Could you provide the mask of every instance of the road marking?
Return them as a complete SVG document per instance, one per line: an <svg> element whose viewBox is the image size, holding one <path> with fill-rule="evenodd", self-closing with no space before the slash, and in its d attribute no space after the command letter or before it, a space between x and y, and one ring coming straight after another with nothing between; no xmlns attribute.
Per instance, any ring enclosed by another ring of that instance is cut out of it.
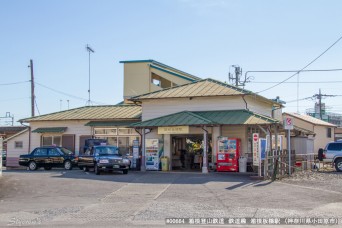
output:
<svg viewBox="0 0 342 228"><path fill-rule="evenodd" d="M331 193L338 194L342 195L342 193L341 192L337 192L335 191L323 189L310 187L304 186L293 184L281 182L278 182L278 183L291 186L296 186L302 188L313 190L322 191Z"/></svg>
<svg viewBox="0 0 342 228"><path fill-rule="evenodd" d="M165 187L167 188L165 188L158 194L152 199L155 200L158 198L160 197L158 196L160 196L172 185L170 184L169 184Z"/></svg>

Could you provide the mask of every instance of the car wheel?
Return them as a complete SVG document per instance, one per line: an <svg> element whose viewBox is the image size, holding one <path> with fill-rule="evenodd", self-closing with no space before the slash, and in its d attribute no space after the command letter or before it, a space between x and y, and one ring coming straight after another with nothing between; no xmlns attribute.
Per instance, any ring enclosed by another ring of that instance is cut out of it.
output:
<svg viewBox="0 0 342 228"><path fill-rule="evenodd" d="M32 161L30 161L29 164L28 168L29 166L29 170L31 170L32 171L37 169L37 165L36 162Z"/></svg>
<svg viewBox="0 0 342 228"><path fill-rule="evenodd" d="M84 166L83 169L84 172L88 172L89 170L90 169L86 166Z"/></svg>
<svg viewBox="0 0 342 228"><path fill-rule="evenodd" d="M64 168L67 170L71 170L72 168L72 164L70 160L66 160L64 163Z"/></svg>
<svg viewBox="0 0 342 228"><path fill-rule="evenodd" d="M335 167L336 171L341 172L342 172L342 158L340 158L336 160L335 163Z"/></svg>
<svg viewBox="0 0 342 228"><path fill-rule="evenodd" d="M123 174L128 174L128 170L123 170Z"/></svg>
<svg viewBox="0 0 342 228"><path fill-rule="evenodd" d="M51 167L44 167L45 170L51 170L53 168Z"/></svg>
<svg viewBox="0 0 342 228"><path fill-rule="evenodd" d="M100 171L96 163L94 166L94 171L96 175L100 175Z"/></svg>

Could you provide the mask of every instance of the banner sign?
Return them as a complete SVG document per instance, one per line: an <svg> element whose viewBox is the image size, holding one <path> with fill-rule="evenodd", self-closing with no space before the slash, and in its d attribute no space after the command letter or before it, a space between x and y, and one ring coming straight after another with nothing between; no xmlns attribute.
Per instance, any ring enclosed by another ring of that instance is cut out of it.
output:
<svg viewBox="0 0 342 228"><path fill-rule="evenodd" d="M259 134L257 133L253 133L252 136L252 143L253 159L253 166L259 166Z"/></svg>

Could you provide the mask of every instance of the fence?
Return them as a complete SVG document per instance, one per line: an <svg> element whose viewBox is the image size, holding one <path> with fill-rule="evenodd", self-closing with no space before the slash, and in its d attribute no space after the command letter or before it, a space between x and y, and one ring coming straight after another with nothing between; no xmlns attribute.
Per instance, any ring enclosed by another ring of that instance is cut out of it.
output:
<svg viewBox="0 0 342 228"><path fill-rule="evenodd" d="M316 164L314 154L295 154L295 150L291 150L291 163L289 166L289 157L288 150L273 150L268 152L268 155L266 159L263 164L264 178L272 178L273 181L277 178L282 178L288 176L291 168L291 173L298 171L310 170L314 168L315 164Z"/></svg>

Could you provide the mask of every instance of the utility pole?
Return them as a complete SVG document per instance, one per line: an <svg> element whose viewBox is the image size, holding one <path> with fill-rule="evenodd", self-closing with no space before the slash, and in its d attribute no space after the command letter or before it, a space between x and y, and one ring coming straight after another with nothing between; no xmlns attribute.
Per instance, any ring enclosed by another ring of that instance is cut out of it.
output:
<svg viewBox="0 0 342 228"><path fill-rule="evenodd" d="M312 96L318 99L318 108L320 119L322 120L323 117L322 112L323 111L322 108L322 98L325 97L334 97L339 95L331 95L323 94L321 93L321 89L319 89L319 93Z"/></svg>
<svg viewBox="0 0 342 228"><path fill-rule="evenodd" d="M321 89L319 89L319 95L318 93L317 97L319 101L319 108L320 118L322 121L322 101L321 103L322 98Z"/></svg>
<svg viewBox="0 0 342 228"><path fill-rule="evenodd" d="M34 60L30 59L30 67L29 65L31 72L31 117L34 117L35 115L35 109L34 107L35 103L35 99L34 84L34 80L33 61Z"/></svg>

